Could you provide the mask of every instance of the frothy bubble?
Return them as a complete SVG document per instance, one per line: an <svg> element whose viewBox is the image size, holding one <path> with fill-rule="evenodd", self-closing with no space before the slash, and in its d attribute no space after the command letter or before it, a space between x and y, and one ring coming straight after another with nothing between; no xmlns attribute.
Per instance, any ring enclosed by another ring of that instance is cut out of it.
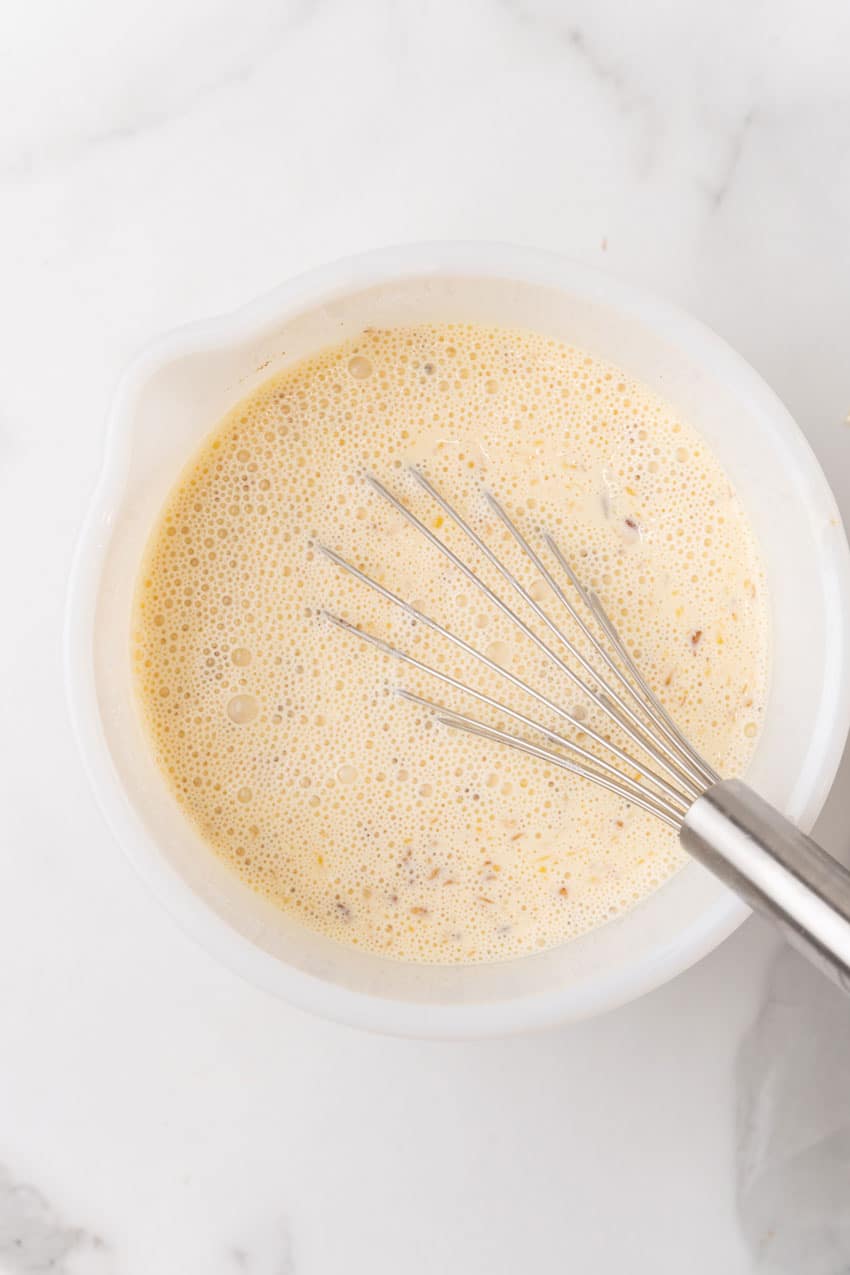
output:
<svg viewBox="0 0 850 1275"><path fill-rule="evenodd" d="M254 721L258 715L259 707L256 699L253 695L245 693L233 696L227 703L227 714L231 721L239 725L245 725Z"/></svg>

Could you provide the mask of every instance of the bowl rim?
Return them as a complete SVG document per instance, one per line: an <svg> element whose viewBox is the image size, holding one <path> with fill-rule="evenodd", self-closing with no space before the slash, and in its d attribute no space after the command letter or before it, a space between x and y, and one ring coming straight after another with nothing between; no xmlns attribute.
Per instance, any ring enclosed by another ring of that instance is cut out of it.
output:
<svg viewBox="0 0 850 1275"><path fill-rule="evenodd" d="M838 532L823 549L835 621L829 635L830 717L821 746L821 762L799 823L808 831L822 808L838 768L850 724L850 663L841 656L850 646L850 553L832 492L809 443L781 401L749 363L707 326L670 303L597 269L552 252L497 242L440 241L397 245L343 258L304 272L230 312L181 326L145 345L120 378L108 413L101 472L76 544L68 585L63 644L64 675L72 726L87 775L104 818L139 875L191 938L249 982L320 1016L373 1031L424 1038L475 1038L532 1030L605 1012L661 985L710 952L742 923L750 909L729 890L673 943L638 960L626 975L602 976L590 987L565 987L517 1000L470 1005L429 1005L379 997L319 980L262 951L219 918L169 866L141 823L115 769L100 718L96 690L93 644L95 610L114 510L123 494L133 440L127 423L132 405L149 379L165 364L247 339L266 323L342 295L398 279L432 275L492 277L559 288L616 308L668 336L694 360L712 371L769 420L788 448L813 499L838 518Z"/></svg>

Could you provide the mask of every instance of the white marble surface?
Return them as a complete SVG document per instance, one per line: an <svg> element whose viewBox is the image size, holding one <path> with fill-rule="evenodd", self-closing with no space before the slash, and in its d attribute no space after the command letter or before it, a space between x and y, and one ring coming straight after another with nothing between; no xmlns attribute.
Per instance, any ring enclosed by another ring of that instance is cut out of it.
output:
<svg viewBox="0 0 850 1275"><path fill-rule="evenodd" d="M846 69L850 16L841 0L794 1L386 0L47 0L0 6L0 475L3 570L0 915L0 1272L72 1275L250 1275L599 1273L840 1275L850 1264L847 1097L828 1078L848 1075L850 1049L841 1001L812 1017L814 992L757 921L672 985L606 1018L541 1036L458 1046L382 1040L312 1020L243 985L192 946L140 887L97 814L69 734L60 667L61 612L72 544L98 468L106 403L120 369L143 341L172 325L232 307L301 268L360 248L415 238L504 238L557 249L665 293L713 325L764 373L800 420L850 517L850 81ZM846 764L819 830L830 846L848 848L850 766ZM813 1044L777 1071L775 1057L801 1037ZM775 1113L793 1113L790 1141Z"/></svg>

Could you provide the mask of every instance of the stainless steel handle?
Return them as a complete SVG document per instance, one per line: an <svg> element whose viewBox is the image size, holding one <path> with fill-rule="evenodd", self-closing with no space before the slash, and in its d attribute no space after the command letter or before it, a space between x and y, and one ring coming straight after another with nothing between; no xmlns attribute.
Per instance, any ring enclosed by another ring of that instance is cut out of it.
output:
<svg viewBox="0 0 850 1275"><path fill-rule="evenodd" d="M728 779L713 786L691 806L684 820L679 837L685 849L740 895L752 907L775 922L791 943L844 990L850 994L850 872L742 782Z"/></svg>

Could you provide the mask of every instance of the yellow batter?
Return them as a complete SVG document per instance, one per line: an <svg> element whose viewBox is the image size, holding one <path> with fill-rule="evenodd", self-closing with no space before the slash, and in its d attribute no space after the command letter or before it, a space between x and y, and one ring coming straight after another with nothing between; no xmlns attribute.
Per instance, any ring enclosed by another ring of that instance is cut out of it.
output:
<svg viewBox="0 0 850 1275"><path fill-rule="evenodd" d="M585 583L596 589L647 676L686 733L722 774L741 773L756 743L766 694L770 625L763 572L754 538L726 475L702 440L661 401L612 366L534 333L448 325L373 331L274 377L231 412L207 440L172 492L149 546L138 589L132 640L139 699L155 753L179 800L211 846L241 877L315 929L363 949L418 962L469 962L505 958L558 944L634 905L682 862L674 832L625 802L537 760L447 729L392 693L397 684L481 717L480 707L330 626L319 614L325 606L520 709L541 715L499 676L476 665L329 563L313 545L326 542L400 594L604 732L609 725L469 583L362 480L367 469L391 487L504 595L506 587L403 470L414 460L522 577L556 619L565 619L545 584L531 572L481 497L484 480L539 548L539 529L552 531Z"/></svg>

